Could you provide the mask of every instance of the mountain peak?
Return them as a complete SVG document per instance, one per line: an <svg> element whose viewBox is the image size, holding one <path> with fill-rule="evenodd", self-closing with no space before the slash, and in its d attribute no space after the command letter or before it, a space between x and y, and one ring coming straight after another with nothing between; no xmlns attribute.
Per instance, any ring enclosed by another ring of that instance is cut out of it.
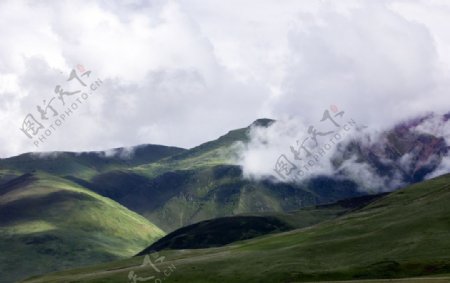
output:
<svg viewBox="0 0 450 283"><path fill-rule="evenodd" d="M268 127L273 124L276 120L271 119L267 118L261 118L256 120L249 126L251 126Z"/></svg>

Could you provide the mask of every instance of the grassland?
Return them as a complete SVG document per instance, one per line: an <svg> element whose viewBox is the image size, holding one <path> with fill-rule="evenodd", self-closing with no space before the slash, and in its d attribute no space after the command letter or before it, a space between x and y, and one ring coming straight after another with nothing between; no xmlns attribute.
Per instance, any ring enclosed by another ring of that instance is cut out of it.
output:
<svg viewBox="0 0 450 283"><path fill-rule="evenodd" d="M143 217L106 198L64 179L41 172L34 172L12 180L0 186L0 282L9 282L32 275L73 267L118 259L131 256L164 235L164 232Z"/></svg>
<svg viewBox="0 0 450 283"><path fill-rule="evenodd" d="M384 197L361 209L334 219L305 228L238 242L224 247L196 250L178 250L161 252L167 260L159 266L163 271L172 263L177 269L165 278L164 282L196 282L200 283L225 282L296 282L398 278L428 277L421 282L429 282L432 275L447 278L450 271L450 174L417 184ZM124 282L131 270L143 277L155 275L155 271L147 266L142 266L143 256L75 270L66 271L28 280L25 282ZM410 279L420 283L420 279Z"/></svg>

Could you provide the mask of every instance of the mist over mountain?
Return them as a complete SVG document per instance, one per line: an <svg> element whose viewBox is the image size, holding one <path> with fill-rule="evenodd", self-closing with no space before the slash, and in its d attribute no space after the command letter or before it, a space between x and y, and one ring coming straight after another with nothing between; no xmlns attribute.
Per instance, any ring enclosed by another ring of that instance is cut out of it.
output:
<svg viewBox="0 0 450 283"><path fill-rule="evenodd" d="M145 165L161 161L158 166L152 166L150 171L159 168L156 174L182 169L202 168L205 164L216 165L237 165L241 167L244 179L258 181L283 182L291 184L306 184L315 178L329 178L337 180L354 182L360 191L370 193L389 191L397 189L403 186L446 173L450 171L449 145L450 141L450 113L440 114L430 112L395 124L391 127L383 130L374 130L368 125L362 125L344 113L333 120L336 125L328 128L320 123L308 125L300 119L274 120L265 118L257 120L245 128L234 130L214 141L207 142L191 149L186 149L156 145L142 145L131 147L89 152L53 152L29 153L10 158L0 159L0 165L6 169L27 172L34 170L41 170L51 173L76 177L93 177L103 172L121 169L145 170ZM276 172L277 159L283 155L296 169L283 176ZM298 141L307 141L302 146Z"/></svg>
<svg viewBox="0 0 450 283"><path fill-rule="evenodd" d="M449 114L430 113L397 123L392 127L379 131L372 130L370 126L360 125L352 119L342 119L342 125L339 129L335 127L328 131L315 131L317 142L312 142L315 125L307 125L300 120L296 119L277 121L263 127L252 127L249 132L249 142L239 142L235 144L238 155L234 161L242 166L244 174L247 178L259 180L269 178L275 178L279 181L302 183L319 176L350 180L357 183L360 190L368 192L378 192L394 190L406 185L424 180L450 171L449 162L450 129ZM285 171L282 175L276 173L277 160L282 158L283 162L292 168L292 172ZM342 129L348 125L348 130ZM299 143L306 140L304 144Z"/></svg>

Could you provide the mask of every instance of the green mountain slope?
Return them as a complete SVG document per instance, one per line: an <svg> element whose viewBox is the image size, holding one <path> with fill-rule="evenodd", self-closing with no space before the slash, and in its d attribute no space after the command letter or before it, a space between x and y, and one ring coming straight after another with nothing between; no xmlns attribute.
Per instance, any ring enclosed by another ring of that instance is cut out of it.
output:
<svg viewBox="0 0 450 283"><path fill-rule="evenodd" d="M302 185L277 183L269 181L254 181L244 179L239 166L227 165L218 165L190 170L179 170L166 172L153 178L138 174L130 170L112 171L96 176L88 182L81 180L76 181L99 194L113 199L131 210L136 211L167 232L173 231L178 228L204 220L209 219L246 213L263 212L282 212L296 210L300 208L325 203L331 203L341 199L357 196L363 193L356 191L356 187L353 183L346 181L339 181L325 178L316 180L313 184L306 184Z"/></svg>
<svg viewBox="0 0 450 283"><path fill-rule="evenodd" d="M84 178L89 178L105 171L122 168L126 168L154 162L169 156L183 152L186 149L157 145L142 145L130 148L118 148L103 152L53 152L37 154L32 153L28 153L13 157L0 159L0 170L2 171L6 169L13 170L24 173L28 173L34 170L42 171L56 175L61 176L69 175Z"/></svg>
<svg viewBox="0 0 450 283"><path fill-rule="evenodd" d="M19 172L15 170L5 169L0 169L0 185L6 183L11 180L16 178L23 174L22 172Z"/></svg>
<svg viewBox="0 0 450 283"><path fill-rule="evenodd" d="M169 264L177 268L164 278L164 282L296 282L320 280L331 280L425 276L450 273L450 178L449 174L414 185L386 196L361 209L332 220L307 228L257 238L218 248L195 250L165 251L160 253L166 257L165 262L158 265L161 270L165 270ZM154 275L163 276L148 266L142 266L143 257L137 257L132 259L49 275L28 282L66 282L73 279L79 282L124 282L131 270L143 277Z"/></svg>
<svg viewBox="0 0 450 283"><path fill-rule="evenodd" d="M135 254L152 242L165 235L160 229L142 217L111 200L94 193L71 182L45 173L32 173L23 175L0 186L0 282L9 282L32 275L74 267L128 257Z"/></svg>
<svg viewBox="0 0 450 283"><path fill-rule="evenodd" d="M158 251L166 249L191 249L206 248L222 246L238 241L253 238L267 234L307 227L328 220L332 219L360 208L387 194L378 194L378 195L358 197L340 201L330 204L304 208L300 210L286 213L282 212L252 213L254 214L217 218L204 221L180 228L160 239L144 250L138 255L146 254L152 251Z"/></svg>

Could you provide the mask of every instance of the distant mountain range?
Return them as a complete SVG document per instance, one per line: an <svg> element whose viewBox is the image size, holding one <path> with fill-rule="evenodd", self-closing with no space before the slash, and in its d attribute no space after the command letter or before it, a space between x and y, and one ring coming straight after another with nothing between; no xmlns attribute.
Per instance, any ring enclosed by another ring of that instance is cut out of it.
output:
<svg viewBox="0 0 450 283"><path fill-rule="evenodd" d="M0 257L0 274L7 274L13 279L66 268L127 257L142 250L161 237L179 228L205 220L243 214L283 213L308 207L330 203L367 194L367 190L361 190L362 185L353 176L350 167L342 166L349 163L364 166L372 176L378 176L385 182L386 190L421 181L440 166L442 159L448 155L448 146L442 136L421 132L420 126L437 117L426 117L400 124L378 136L378 140L368 142L362 137L342 145L332 158L335 171L329 175L316 176L302 183L281 183L272 179L250 180L243 177L242 169L230 161L235 154L235 142L248 142L251 127L270 127L275 121L268 119L259 119L247 127L231 131L217 139L189 149L156 145L143 145L132 148L121 148L100 152L68 152L28 153L0 160L0 238L5 252ZM439 119L446 123L450 116L446 115ZM19 271L12 266L21 266ZM29 251L30 256L24 256Z"/></svg>

